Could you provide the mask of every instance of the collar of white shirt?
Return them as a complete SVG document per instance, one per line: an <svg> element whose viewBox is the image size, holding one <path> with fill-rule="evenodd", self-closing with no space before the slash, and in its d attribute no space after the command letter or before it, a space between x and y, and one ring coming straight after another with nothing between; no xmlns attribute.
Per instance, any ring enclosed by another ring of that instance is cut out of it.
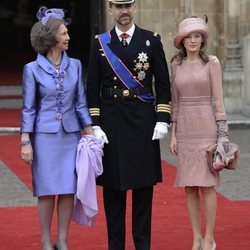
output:
<svg viewBox="0 0 250 250"><path fill-rule="evenodd" d="M133 24L131 28L125 32L124 32L120 30L119 30L117 26L115 26L115 30L117 34L117 35L121 41L120 35L123 33L127 33L129 36L126 40L129 45L130 42L132 37L135 30L135 24Z"/></svg>

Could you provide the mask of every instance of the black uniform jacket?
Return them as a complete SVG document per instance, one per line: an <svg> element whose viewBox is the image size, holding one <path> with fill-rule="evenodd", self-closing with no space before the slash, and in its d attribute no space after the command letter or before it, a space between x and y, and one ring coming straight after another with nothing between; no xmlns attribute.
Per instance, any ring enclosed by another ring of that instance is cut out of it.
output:
<svg viewBox="0 0 250 250"><path fill-rule="evenodd" d="M104 171L102 175L97 179L97 184L120 190L125 190L151 186L162 180L159 140L152 141L153 131L157 121L170 123L170 86L168 69L162 44L160 40L160 36L150 31L144 30L136 26L135 31L130 43L127 47L123 47L116 33L114 27L111 31L111 43L107 45L122 61L134 76L147 90L156 96L156 104L145 102L136 97L136 95L126 97L122 95L122 89L126 89L109 64L103 52L97 37L93 40L92 44L87 81L87 94L90 111L94 124L100 126L107 136L109 143L105 145L103 161ZM120 90L117 94L116 90Z"/></svg>

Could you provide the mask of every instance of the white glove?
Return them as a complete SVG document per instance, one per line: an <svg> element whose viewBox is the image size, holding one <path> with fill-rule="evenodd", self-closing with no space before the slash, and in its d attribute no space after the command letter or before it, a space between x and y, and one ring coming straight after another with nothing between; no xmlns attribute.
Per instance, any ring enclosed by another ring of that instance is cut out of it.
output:
<svg viewBox="0 0 250 250"><path fill-rule="evenodd" d="M104 141L104 143L108 144L109 143L107 137L105 133L100 127L101 126L92 126L93 134L97 139L100 139Z"/></svg>
<svg viewBox="0 0 250 250"><path fill-rule="evenodd" d="M167 123L163 122L157 122L154 129L154 133L152 139L153 140L159 140L165 138L168 132L168 129L169 125Z"/></svg>

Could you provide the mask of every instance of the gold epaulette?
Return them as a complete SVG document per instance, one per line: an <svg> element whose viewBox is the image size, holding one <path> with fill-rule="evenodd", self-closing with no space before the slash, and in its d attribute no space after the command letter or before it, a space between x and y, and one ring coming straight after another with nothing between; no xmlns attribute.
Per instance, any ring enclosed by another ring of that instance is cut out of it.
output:
<svg viewBox="0 0 250 250"><path fill-rule="evenodd" d="M155 111L160 112L171 113L171 103L167 104L158 104L157 106L157 110Z"/></svg>
<svg viewBox="0 0 250 250"><path fill-rule="evenodd" d="M154 32L153 35L155 37L157 37L158 33L156 32Z"/></svg>
<svg viewBox="0 0 250 250"><path fill-rule="evenodd" d="M90 115L93 116L100 116L100 108L89 108Z"/></svg>
<svg viewBox="0 0 250 250"><path fill-rule="evenodd" d="M98 35L95 35L95 39L98 39Z"/></svg>

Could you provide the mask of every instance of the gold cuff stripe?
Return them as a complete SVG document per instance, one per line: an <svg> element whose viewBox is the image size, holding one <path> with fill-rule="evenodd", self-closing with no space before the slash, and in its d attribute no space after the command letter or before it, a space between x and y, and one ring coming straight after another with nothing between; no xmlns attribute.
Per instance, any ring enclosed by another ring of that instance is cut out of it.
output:
<svg viewBox="0 0 250 250"><path fill-rule="evenodd" d="M157 107L157 112L164 112L171 113L171 105L167 104L158 104Z"/></svg>
<svg viewBox="0 0 250 250"><path fill-rule="evenodd" d="M171 110L171 107L157 107L157 110L161 109L166 110Z"/></svg>
<svg viewBox="0 0 250 250"><path fill-rule="evenodd" d="M98 108L90 108L89 111L90 111L90 115L93 116L100 116L100 109Z"/></svg>
<svg viewBox="0 0 250 250"><path fill-rule="evenodd" d="M157 109L157 112L160 112L171 113L171 110L169 109Z"/></svg>
<svg viewBox="0 0 250 250"><path fill-rule="evenodd" d="M94 111L95 110L100 111L100 108L89 108L89 110L93 110Z"/></svg>
<svg viewBox="0 0 250 250"><path fill-rule="evenodd" d="M157 107L157 112L160 112L171 113L171 105L167 104L158 104Z"/></svg>
<svg viewBox="0 0 250 250"><path fill-rule="evenodd" d="M170 107L172 105L166 104L158 104L157 107Z"/></svg>

